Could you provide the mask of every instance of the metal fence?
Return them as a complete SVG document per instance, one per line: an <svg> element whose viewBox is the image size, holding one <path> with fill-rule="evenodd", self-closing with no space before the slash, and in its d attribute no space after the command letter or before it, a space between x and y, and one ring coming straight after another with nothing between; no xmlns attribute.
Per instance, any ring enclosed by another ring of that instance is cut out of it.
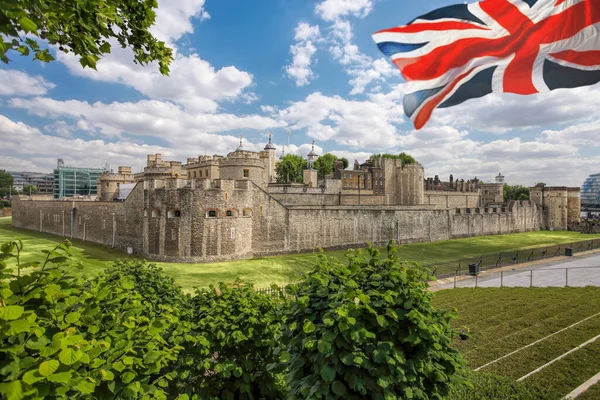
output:
<svg viewBox="0 0 600 400"><path fill-rule="evenodd" d="M469 265L474 264L478 266L480 271L503 267L510 265L516 265L539 260L565 255L566 250L570 248L573 254L596 249L600 249L600 239L582 241L552 246L533 248L515 251L492 254L478 257L468 258L442 263L434 263L423 266L432 269L437 278L451 277L457 275L465 274L469 272Z"/></svg>
<svg viewBox="0 0 600 400"><path fill-rule="evenodd" d="M600 286L600 266L589 266L587 267L555 268L544 268L525 270L518 270L489 272L483 275L465 276L459 277L454 275L454 288L501 287L573 287Z"/></svg>

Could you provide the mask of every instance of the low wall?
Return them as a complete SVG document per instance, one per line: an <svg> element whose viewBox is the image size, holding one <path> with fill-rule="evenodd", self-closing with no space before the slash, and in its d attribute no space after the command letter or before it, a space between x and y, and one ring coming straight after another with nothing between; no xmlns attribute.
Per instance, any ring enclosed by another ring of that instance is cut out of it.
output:
<svg viewBox="0 0 600 400"><path fill-rule="evenodd" d="M480 207L480 196L478 192L456 192L434 191L424 191L424 203L428 205L433 205L439 208L465 208Z"/></svg>
<svg viewBox="0 0 600 400"><path fill-rule="evenodd" d="M10 208L6 208L4 209L0 209L0 217L10 217L12 214L12 209Z"/></svg>

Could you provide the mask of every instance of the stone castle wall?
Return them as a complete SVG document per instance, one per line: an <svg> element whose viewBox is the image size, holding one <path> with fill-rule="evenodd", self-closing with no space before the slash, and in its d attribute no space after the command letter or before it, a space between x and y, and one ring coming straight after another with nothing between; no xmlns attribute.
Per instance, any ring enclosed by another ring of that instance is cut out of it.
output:
<svg viewBox="0 0 600 400"><path fill-rule="evenodd" d="M124 249L131 247L139 254L154 260L178 262L195 262L214 261L293 252L310 251L316 247L329 248L360 246L368 241L382 245L392 239L402 243L537 230L541 224L537 206L529 202L513 202L506 208L489 209L477 208L440 208L436 205L402 206L367 205L366 199L383 203L383 196L361 196L361 205L316 204L312 205L284 205L285 197L278 198L268 193L251 181L217 180L168 180L139 182L125 202L84 202L15 200L13 207L13 226L40 231L65 237L84 240ZM307 194L328 202L332 194Z"/></svg>
<svg viewBox="0 0 600 400"><path fill-rule="evenodd" d="M468 208L480 206L480 196L478 192L456 192L434 191L424 191L424 203L428 205L432 205L438 208Z"/></svg>

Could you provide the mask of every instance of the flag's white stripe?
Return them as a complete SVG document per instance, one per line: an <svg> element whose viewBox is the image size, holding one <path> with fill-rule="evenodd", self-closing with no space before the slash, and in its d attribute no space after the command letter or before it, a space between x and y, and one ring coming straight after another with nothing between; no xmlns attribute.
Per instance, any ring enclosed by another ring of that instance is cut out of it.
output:
<svg viewBox="0 0 600 400"><path fill-rule="evenodd" d="M509 33L506 29L493 18L488 15L487 13L482 10L479 3L473 3L468 5L468 8L470 12L481 20L492 30L497 33L497 37L507 36Z"/></svg>
<svg viewBox="0 0 600 400"><path fill-rule="evenodd" d="M504 92L504 88L503 86L505 73L508 66L513 60L515 56L514 52L511 56L499 62L493 76L492 81L492 92Z"/></svg>
<svg viewBox="0 0 600 400"><path fill-rule="evenodd" d="M465 20L458 18L442 18L431 20L426 20L417 18L410 24L431 24L447 22L457 22L470 24L476 26L485 27L485 25L480 25L482 24L469 20Z"/></svg>
<svg viewBox="0 0 600 400"><path fill-rule="evenodd" d="M577 69L585 71L600 71L600 61L599 59L599 64L594 66L586 66L559 59L555 58L551 56L548 56L548 59L551 61L566 67Z"/></svg>
<svg viewBox="0 0 600 400"><path fill-rule="evenodd" d="M547 45L552 47L550 53L557 53L562 51L571 50L583 52L583 51L600 50L600 23L588 26L573 36Z"/></svg>
<svg viewBox="0 0 600 400"><path fill-rule="evenodd" d="M547 57L551 50L552 46L546 46L542 45L539 50L535 61L532 70L532 82L538 92L541 93L549 92L550 90L547 85L544 79L544 64Z"/></svg>
<svg viewBox="0 0 600 400"><path fill-rule="evenodd" d="M493 39L498 37L497 33L490 30L472 29L467 30L456 30L434 31L425 31L413 33L389 32L382 32L374 34L373 37L376 43L389 42L405 43L416 44L435 41L438 46L451 43L461 39L480 38L484 38Z"/></svg>
<svg viewBox="0 0 600 400"><path fill-rule="evenodd" d="M533 12L529 15L534 23L538 23L547 18L551 16L557 15L579 3L587 1L598 1L596 0L567 0L558 6L554 6L557 0L540 0L534 5Z"/></svg>

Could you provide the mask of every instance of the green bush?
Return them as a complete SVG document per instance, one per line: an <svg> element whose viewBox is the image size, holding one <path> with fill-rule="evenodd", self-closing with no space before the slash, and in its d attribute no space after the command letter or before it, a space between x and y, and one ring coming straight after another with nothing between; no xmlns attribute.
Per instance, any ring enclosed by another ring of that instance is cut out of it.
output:
<svg viewBox="0 0 600 400"><path fill-rule="evenodd" d="M274 350L277 346L281 328L280 301L273 297L259 293L251 286L237 282L233 284L221 284L217 287L197 290L190 303L192 314L192 326L189 339L184 344L185 352L178 367L179 386L178 393L197 395L202 399L216 398L231 399L282 399L283 377L278 376L278 357Z"/></svg>
<svg viewBox="0 0 600 400"><path fill-rule="evenodd" d="M305 281L291 287L291 291L299 300L291 302L287 315L288 321L284 339L290 353L288 383L291 390L290 398L302 399L335 398L358 399L422 399L441 398L447 394L451 386L466 383L461 373L466 362L449 346L456 332L450 327L451 314L434 309L431 304L431 294L426 290L428 273L417 265L409 265L399 261L394 247L389 243L388 257L381 259L378 251L370 246L366 251L350 252L348 265L333 264L324 256L320 257L316 268L305 277Z"/></svg>
<svg viewBox="0 0 600 400"><path fill-rule="evenodd" d="M446 400L480 400L484 399L489 400L547 400L554 398L548 392L529 383L525 383L517 382L511 379L491 374L473 373L468 377L473 386L472 388L458 387L453 389Z"/></svg>
<svg viewBox="0 0 600 400"><path fill-rule="evenodd" d="M44 251L46 258L43 263L21 264L19 258L23 243L15 242L2 245L0 259L0 370L0 395L10 400L53 398L66 399L90 396L97 398L167 398L165 388L170 378L170 366L178 357L179 347L169 345L163 338L164 334L179 322L168 307L160 305L160 311L150 317L150 309L139 294L132 292L135 283L129 278L115 279L102 274L85 280L67 269L82 266L71 262L70 242L66 241L50 251ZM9 259L16 259L16 272L6 266ZM38 268L25 276L23 269L31 267Z"/></svg>

